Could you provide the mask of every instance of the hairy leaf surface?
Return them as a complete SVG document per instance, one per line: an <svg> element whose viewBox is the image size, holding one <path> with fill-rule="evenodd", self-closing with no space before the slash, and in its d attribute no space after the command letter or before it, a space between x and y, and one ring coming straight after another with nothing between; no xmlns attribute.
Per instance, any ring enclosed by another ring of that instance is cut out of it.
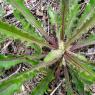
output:
<svg viewBox="0 0 95 95"><path fill-rule="evenodd" d="M43 79L42 80L37 86L37 87L34 88L31 94L32 95L44 95L45 92L48 88L50 82L54 79L53 72L53 71L48 70L47 73L46 77Z"/></svg>
<svg viewBox="0 0 95 95"><path fill-rule="evenodd" d="M28 22L30 24L36 28L36 30L37 28L39 32L46 38L48 38L48 35L41 26L41 23L37 20L35 18L25 6L24 3L25 3L24 0L8 0L16 9L20 11Z"/></svg>
<svg viewBox="0 0 95 95"><path fill-rule="evenodd" d="M15 27L1 21L0 22L0 32L1 32L7 35L8 36L10 36L16 39L18 38L22 40L23 41L27 41L29 43L36 43L40 45L45 45L46 44L45 41L41 40L40 40L35 36L31 35L30 33L24 32L21 30Z"/></svg>

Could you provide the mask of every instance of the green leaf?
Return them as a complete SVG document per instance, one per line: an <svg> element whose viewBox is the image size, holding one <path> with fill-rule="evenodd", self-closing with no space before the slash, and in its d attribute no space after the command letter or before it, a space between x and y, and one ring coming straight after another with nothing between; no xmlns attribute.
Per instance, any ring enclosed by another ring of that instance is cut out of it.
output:
<svg viewBox="0 0 95 95"><path fill-rule="evenodd" d="M35 72L33 71L40 70L38 69L43 68L49 66L51 62L46 63L48 64L41 63L43 64L39 64L35 66L29 70L25 72L20 73L13 76L8 79L3 81L3 82L0 83L0 95L5 95L7 91L8 91L7 95L13 95L14 92L18 91L20 87L22 84L23 83L27 80L28 80L34 77L35 76ZM11 88L14 87L13 89ZM53 63L52 62L52 64L53 64ZM49 77L49 79L50 79L50 78Z"/></svg>
<svg viewBox="0 0 95 95"><path fill-rule="evenodd" d="M66 86L65 86L67 94L68 95L73 95L74 94L73 91L71 84L71 83L68 70L65 64L64 67L64 74L66 82L65 80L66 84Z"/></svg>
<svg viewBox="0 0 95 95"><path fill-rule="evenodd" d="M40 63L36 60L34 60L39 58L40 57L35 55L29 56L10 56L0 55L0 69L9 69L11 67L21 63L25 62L32 65L33 65Z"/></svg>
<svg viewBox="0 0 95 95"><path fill-rule="evenodd" d="M78 64L79 62L84 69L85 67L87 71L88 69L88 73L83 71L79 71L81 72L79 74L82 80L87 83L91 83L90 84L94 82L95 80L95 75L94 77L95 70L94 63L93 63L88 60L82 55L78 55L80 54L76 55L73 55L74 59L77 60ZM91 73L91 74L90 75L90 73ZM91 77L90 78L90 76L91 76Z"/></svg>
<svg viewBox="0 0 95 95"><path fill-rule="evenodd" d="M64 40L65 34L65 29L67 26L67 24L68 20L67 22L68 17L69 7L69 0L61 0L60 2L60 6L61 8L60 9L61 13L60 11L62 21L61 24L60 38L60 40Z"/></svg>
<svg viewBox="0 0 95 95"><path fill-rule="evenodd" d="M79 74L78 74L81 79L83 83L90 85L94 83L95 81L95 77L94 79L91 75L90 77L86 72L79 72Z"/></svg>
<svg viewBox="0 0 95 95"><path fill-rule="evenodd" d="M85 24L82 24L84 25L80 28L76 30L78 31L74 34L73 34L72 38L70 38L66 44L66 48L70 46L70 44L71 44L76 40L84 33L85 33L91 28L95 25L95 14L89 18L88 19Z"/></svg>
<svg viewBox="0 0 95 95"><path fill-rule="evenodd" d="M13 59L3 60L0 59L0 70L1 68L8 69L13 66L15 66L17 64L21 63L25 61L24 59L16 58L11 58Z"/></svg>
<svg viewBox="0 0 95 95"><path fill-rule="evenodd" d="M91 0L90 1L87 5L84 12L79 21L77 25L77 28L73 31L73 35L72 36L68 41L66 45L66 47L69 47L70 43L71 44L76 40L84 33L88 32L88 30L94 26L95 20L95 11L94 13L95 9L95 5L94 7L95 3L95 2L93 3L92 4Z"/></svg>
<svg viewBox="0 0 95 95"><path fill-rule="evenodd" d="M93 62L89 60L83 55L79 53L78 54L72 53L71 55L73 56L81 62L79 63L83 63L81 64L85 63L87 65L92 67L93 69L95 64L93 63L95 62Z"/></svg>
<svg viewBox="0 0 95 95"><path fill-rule="evenodd" d="M46 62L46 63L50 61L52 61L61 57L63 53L63 51L61 50L52 50L52 51L48 53L48 55L44 58L44 62Z"/></svg>
<svg viewBox="0 0 95 95"><path fill-rule="evenodd" d="M13 26L8 24L1 21L0 22L0 32L6 34L8 36L10 36L16 39L18 38L22 40L23 41L27 41L29 43L35 43L42 46L42 45L46 45L46 42L42 40L40 40L35 36L34 36L29 33L23 31Z"/></svg>
<svg viewBox="0 0 95 95"><path fill-rule="evenodd" d="M19 13L20 11L22 15L23 13L23 15L28 22L30 24L36 28L45 38L48 38L48 35L41 26L41 23L37 20L35 18L31 13L25 6L24 4L24 0L8 0L18 11L19 9Z"/></svg>
<svg viewBox="0 0 95 95"><path fill-rule="evenodd" d="M84 39L80 39L77 43L77 44L72 47L72 50L78 49L86 46L95 44L95 34L90 34L92 35L88 35L90 36Z"/></svg>
<svg viewBox="0 0 95 95"><path fill-rule="evenodd" d="M37 39L42 40L44 40L44 38L37 33L35 29L36 28L34 28L27 22L22 14L17 10L14 11L14 16L16 17L18 21L20 21L22 25L22 29L27 32L31 33L35 38L36 35Z"/></svg>
<svg viewBox="0 0 95 95"><path fill-rule="evenodd" d="M76 24L75 23L75 22L78 18L78 14L80 10L79 7L81 6L79 5L77 0L73 0L72 6L70 3L68 18L67 26L65 30L65 35L66 33L67 39L68 39L72 37L73 31L71 30L75 30L72 28L74 28ZM70 2L71 4L71 1Z"/></svg>
<svg viewBox="0 0 95 95"><path fill-rule="evenodd" d="M75 56L71 54L67 56L69 57L67 59L69 60L66 60L66 61L75 66L77 70L79 70L81 78L82 78L91 83L95 82L95 73L93 65L91 65L91 64L87 62L87 63L81 60ZM84 78L84 76L85 76L85 77Z"/></svg>
<svg viewBox="0 0 95 95"><path fill-rule="evenodd" d="M84 12L82 14L81 18L80 18L77 27L79 28L79 27L81 27L82 25L88 21L89 18L94 15L93 15L95 10L95 6L94 6L95 5L95 2L93 2L94 0L89 0L89 3L88 4L87 3ZM93 2L93 3L92 3Z"/></svg>
<svg viewBox="0 0 95 95"><path fill-rule="evenodd" d="M6 36L2 33L0 33L0 45L6 38Z"/></svg>
<svg viewBox="0 0 95 95"><path fill-rule="evenodd" d="M56 26L56 30L54 31L56 31L56 35L59 40L60 38L60 29L62 21L62 19L60 15L61 14L53 10L51 6L49 6L47 11L50 19L49 18L51 25L55 25ZM52 30L51 29L51 31L52 31Z"/></svg>
<svg viewBox="0 0 95 95"><path fill-rule="evenodd" d="M5 12L1 4L0 5L0 18L2 18L4 16Z"/></svg>
<svg viewBox="0 0 95 95"><path fill-rule="evenodd" d="M0 60L7 59L9 56L9 58L13 58L15 56L11 55L6 55L8 56L1 54L0 55Z"/></svg>
<svg viewBox="0 0 95 95"><path fill-rule="evenodd" d="M69 68L70 72L70 73L72 77L72 83L76 86L74 87L76 91L78 91L79 94L82 95L84 94L84 86L83 82L82 82L80 77L78 75L79 72L73 68L74 67L69 66L70 70Z"/></svg>
<svg viewBox="0 0 95 95"><path fill-rule="evenodd" d="M61 0L60 3L61 11L61 15L64 16L64 21L64 25L67 25L65 23L68 23L66 22L68 18L69 8L69 0Z"/></svg>
<svg viewBox="0 0 95 95"><path fill-rule="evenodd" d="M76 53L71 54L76 57L81 60L81 61L86 62L88 61L86 57L83 55L79 53L74 54Z"/></svg>
<svg viewBox="0 0 95 95"><path fill-rule="evenodd" d="M92 95L92 93L93 92L89 91L84 94L86 95Z"/></svg>
<svg viewBox="0 0 95 95"><path fill-rule="evenodd" d="M54 75L52 71L48 70L47 73L46 77L37 85L38 86L34 88L31 94L32 95L44 95L44 94L48 88L50 82L54 79Z"/></svg>
<svg viewBox="0 0 95 95"><path fill-rule="evenodd" d="M56 19L57 21L57 16L56 12L51 8L53 7L49 7L48 9L48 13L50 18L50 21L52 25L56 24L57 23Z"/></svg>
<svg viewBox="0 0 95 95"><path fill-rule="evenodd" d="M16 9L14 11L14 13L13 13L17 20L21 22L22 26L22 28L26 29L25 30L25 31L28 30L23 27L25 27L29 25L29 24L25 19L23 15Z"/></svg>
<svg viewBox="0 0 95 95"><path fill-rule="evenodd" d="M35 50L34 54L36 55L34 56L39 56L42 52L42 51L41 47L35 44L33 44L32 43L31 48Z"/></svg>
<svg viewBox="0 0 95 95"><path fill-rule="evenodd" d="M7 95L12 95L16 92L19 91L20 88L23 83L27 80L32 79L35 75L35 73L33 72L23 72L25 73L21 73L16 75L12 77L10 77L12 78L0 83L0 95L6 95L7 92Z"/></svg>

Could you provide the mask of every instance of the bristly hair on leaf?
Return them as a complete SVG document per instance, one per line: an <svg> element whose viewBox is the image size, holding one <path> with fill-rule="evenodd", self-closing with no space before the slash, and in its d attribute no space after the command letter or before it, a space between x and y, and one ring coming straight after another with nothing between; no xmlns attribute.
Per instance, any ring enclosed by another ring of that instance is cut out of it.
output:
<svg viewBox="0 0 95 95"><path fill-rule="evenodd" d="M45 77L40 81L36 87L32 89L31 95L44 95L44 93L55 93L58 88L53 87L53 89L49 89L50 84L54 79L58 81L57 82L61 79L62 83L60 87L64 88L64 95L92 95L91 89L91 85L95 82L95 62L94 62L87 57L88 53L84 53L83 55L81 51L83 47L88 47L89 50L89 46L94 47L91 45L95 45L95 35L94 31L92 34L91 30L95 25L95 1L93 0L89 0L89 2L84 1L80 3L79 4L80 0L59 0L58 3L58 9L57 11L52 8L52 5L49 5L47 9L48 18L49 24L51 28L50 29L53 27L57 29L54 30L54 34L51 32L52 30L47 31L50 33L46 32L44 27L41 26L43 25L41 21L36 18L25 5L25 1L23 0L7 0L14 8L13 16L22 24L22 28L20 29L13 25L11 25L3 20L4 19L0 19L0 33L3 34L8 37L12 37L14 39L19 39L22 41L27 41L27 42L26 46L28 44L34 49L34 53L31 55L9 55L11 54L6 55L0 54L0 75L4 75L6 70L8 70L14 67L23 63L25 63L30 66L28 69L22 72L18 72L18 70L12 74L1 79L0 80L0 95L12 95L16 92L20 92L20 87L27 81L34 78L40 72L45 74ZM2 37L0 34L0 42L2 41ZM90 52L89 56L93 54L91 53ZM83 52L85 52L84 49ZM57 84L59 83L54 83Z"/></svg>

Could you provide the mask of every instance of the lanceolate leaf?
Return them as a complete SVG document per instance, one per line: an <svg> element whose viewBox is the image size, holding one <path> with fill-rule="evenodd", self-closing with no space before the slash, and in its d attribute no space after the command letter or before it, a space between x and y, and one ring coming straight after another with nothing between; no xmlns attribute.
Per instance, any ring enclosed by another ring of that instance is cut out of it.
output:
<svg viewBox="0 0 95 95"><path fill-rule="evenodd" d="M41 47L35 44L33 44L32 43L31 48L35 50L34 52L35 56L37 56L41 55L42 51L42 49L40 48Z"/></svg>
<svg viewBox="0 0 95 95"><path fill-rule="evenodd" d="M51 6L49 6L48 11L47 9L49 16L51 25L53 25L57 28L55 28L56 34L57 39L58 37L58 41L60 41L60 34L61 28L60 27L62 23L62 18L61 18L59 13L53 10Z"/></svg>
<svg viewBox="0 0 95 95"><path fill-rule="evenodd" d="M79 38L82 34L87 32L88 30L94 26L95 21L94 17L95 19L95 8L94 4L95 6L95 2L92 1L94 0L89 0L91 1L87 4L85 9L83 13L78 22L77 27L73 32L73 33L72 37L68 40L67 44L69 47L69 44L73 43L75 40Z"/></svg>
<svg viewBox="0 0 95 95"><path fill-rule="evenodd" d="M48 12L50 19L50 21L52 25L56 24L57 23L56 19L57 21L57 15L55 11L50 7L48 8Z"/></svg>
<svg viewBox="0 0 95 95"><path fill-rule="evenodd" d="M2 33L0 33L0 45L6 38L6 36Z"/></svg>
<svg viewBox="0 0 95 95"><path fill-rule="evenodd" d="M40 57L38 56L32 55L30 59L30 56L19 56L15 57L17 56L11 57L13 56L8 56L0 55L0 68L3 69L9 69L11 67L24 62L28 63L32 65L34 65L38 63L37 61L32 61L35 59Z"/></svg>
<svg viewBox="0 0 95 95"><path fill-rule="evenodd" d="M53 71L49 70L48 69L46 77L37 85L38 86L34 88L31 94L32 95L44 95L44 94L48 88L49 84L54 78L54 76Z"/></svg>
<svg viewBox="0 0 95 95"><path fill-rule="evenodd" d="M1 32L7 35L8 36L10 36L16 39L18 38L22 40L23 41L27 41L29 43L36 43L42 46L42 45L46 45L46 42L42 40L37 39L37 37L30 34L31 33L24 32L21 30L15 27L1 21L0 22L0 32Z"/></svg>
<svg viewBox="0 0 95 95"><path fill-rule="evenodd" d="M70 59L72 64L76 66L76 68L79 68L83 70L83 72L89 73L88 74L89 76L90 74L93 79L95 78L95 71L93 71L93 66L91 66L91 64L86 63L81 60L80 60L76 57L70 54L70 56L68 53L68 58Z"/></svg>
<svg viewBox="0 0 95 95"><path fill-rule="evenodd" d="M77 54L70 52L68 53L70 54L76 58L80 60L81 63L85 63L90 65L94 68L93 66L95 65L93 61L90 61L90 60L86 58L87 57L82 54L78 53L75 53Z"/></svg>
<svg viewBox="0 0 95 95"><path fill-rule="evenodd" d="M77 29L77 32L71 37L73 38L70 38L66 44L66 48L68 48L70 45L71 44L77 39L84 33L85 33L91 28L95 25L95 12L94 15L92 17L88 18L87 22L79 29Z"/></svg>
<svg viewBox="0 0 95 95"><path fill-rule="evenodd" d="M95 67L95 63L94 62L87 59L84 55L80 54L74 54L76 53L72 54L71 54L75 60L79 61L78 62L86 67L87 67L88 70L92 71L94 71L93 73L95 73L95 70L93 69L95 69L94 65ZM88 69L88 68L89 68L90 69Z"/></svg>
<svg viewBox="0 0 95 95"><path fill-rule="evenodd" d="M33 68L25 72L22 72L22 73L18 74L17 75L13 76L11 78L0 83L0 95L5 95L6 93L7 92L7 95L13 95L14 92L16 92L18 90L23 82L25 82L26 80L31 79L35 74L34 71L39 70L41 68L47 67L47 66L51 65L56 62L57 60L54 60L47 63L46 65L45 63L39 64L33 67ZM12 87L15 87L12 89ZM52 76L52 75L51 75ZM51 80L50 81L51 81ZM7 91L8 91L8 92Z"/></svg>
<svg viewBox="0 0 95 95"><path fill-rule="evenodd" d="M76 62L76 59L73 60L66 56L65 56L67 60L66 61L71 64L75 69L76 67L76 71L77 69L79 73L78 72L79 76L84 83L91 84L95 81L95 75L92 68L90 67L89 69L89 65L88 67L86 63L82 63L82 61L77 60ZM81 69L81 70L80 71L80 69Z"/></svg>
<svg viewBox="0 0 95 95"><path fill-rule="evenodd" d="M26 61L24 59L16 58L11 58L13 59L5 60L1 60L0 58L0 68L3 69L1 68L8 69L13 66L15 66L15 65Z"/></svg>
<svg viewBox="0 0 95 95"><path fill-rule="evenodd" d="M60 12L61 11L62 25L61 23L62 28L60 32L60 39L63 40L64 40L65 33L65 29L67 24L68 15L69 9L69 0L61 0L60 4L61 8Z"/></svg>
<svg viewBox="0 0 95 95"><path fill-rule="evenodd" d="M48 38L48 34L45 32L41 26L40 22L35 19L35 18L25 6L24 3L25 3L24 0L8 0L14 7L22 13L25 18L29 23L30 24L36 28L37 29L38 29L41 34L46 38Z"/></svg>
<svg viewBox="0 0 95 95"><path fill-rule="evenodd" d="M22 30L23 28L26 32L27 28L26 30L25 27L30 25L26 20L22 14L16 9L14 11L14 15L18 21L20 21L22 25Z"/></svg>
<svg viewBox="0 0 95 95"><path fill-rule="evenodd" d="M77 0L72 0L74 1L70 7L69 14L68 18L67 27L65 30L65 33L67 37L67 39L71 38L73 33L72 28L74 31L73 27L74 28L76 24L75 25L75 21L78 19L79 7L80 7ZM71 3L71 2L70 1L70 3Z"/></svg>
<svg viewBox="0 0 95 95"><path fill-rule="evenodd" d="M35 73L33 72L23 72L25 73L21 73L16 75L12 77L10 77L12 78L1 83L0 84L0 95L6 95L7 92L7 95L12 95L16 92L19 91L20 88L23 83L27 80L32 79L35 75Z"/></svg>
<svg viewBox="0 0 95 95"><path fill-rule="evenodd" d="M37 39L41 40L45 40L44 39L40 34L39 36L38 32L34 32L37 30L35 28L30 25L32 24L29 24L22 14L17 10L16 11L15 9L14 14L17 20L21 22L22 26L22 28L20 28L27 32L31 33L32 35L37 37Z"/></svg>
<svg viewBox="0 0 95 95"><path fill-rule="evenodd" d="M95 34L91 34L89 37L81 40L81 38L77 43L77 44L72 47L71 49L73 52L73 50L81 48L86 46L93 45L95 44Z"/></svg>
<svg viewBox="0 0 95 95"><path fill-rule="evenodd" d="M72 83L76 86L74 87L76 90L76 92L77 90L80 95L84 95L84 85L81 79L78 75L78 71L73 68L74 67L69 66L69 70L72 77Z"/></svg>
<svg viewBox="0 0 95 95"><path fill-rule="evenodd" d="M89 0L88 5L87 3L84 11L81 15L82 15L79 20L77 27L77 28L81 27L84 23L86 23L91 16L93 16L93 15L95 12L95 5L94 7L95 3L94 0Z"/></svg>
<svg viewBox="0 0 95 95"><path fill-rule="evenodd" d="M2 5L0 3L0 18L2 18L4 16L5 12Z"/></svg>
<svg viewBox="0 0 95 95"><path fill-rule="evenodd" d="M64 74L66 81L66 87L67 95L73 95L73 89L72 89L70 80L68 70L66 66L64 66Z"/></svg>

